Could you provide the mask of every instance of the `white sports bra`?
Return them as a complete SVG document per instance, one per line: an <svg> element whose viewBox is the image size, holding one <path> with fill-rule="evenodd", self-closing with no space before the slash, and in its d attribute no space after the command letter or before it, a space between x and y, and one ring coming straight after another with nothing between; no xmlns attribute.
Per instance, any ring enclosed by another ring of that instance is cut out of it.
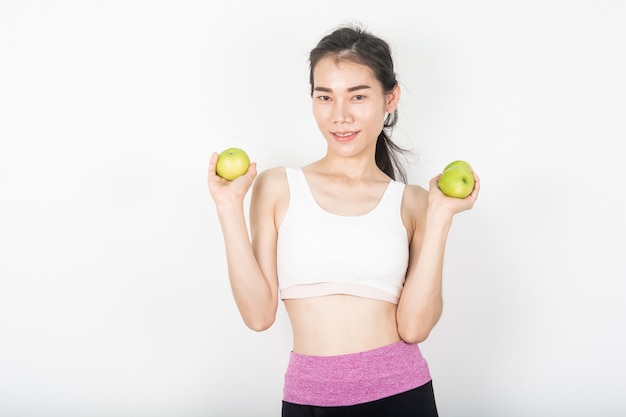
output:
<svg viewBox="0 0 626 417"><path fill-rule="evenodd" d="M382 300L397 304L404 282L408 264L409 252L407 233L401 218L401 204L405 186L402 182L391 181L376 207L366 214L357 216L344 216L331 213L319 206L313 196L301 169L286 168L290 197L288 210L279 228L277 246L277 267L280 295L282 299L305 298L336 294L344 294Z"/></svg>

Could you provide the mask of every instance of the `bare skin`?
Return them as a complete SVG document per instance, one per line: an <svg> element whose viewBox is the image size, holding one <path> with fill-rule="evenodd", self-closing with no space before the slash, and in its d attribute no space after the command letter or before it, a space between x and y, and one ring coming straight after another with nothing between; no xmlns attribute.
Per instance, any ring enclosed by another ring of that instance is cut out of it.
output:
<svg viewBox="0 0 626 417"><path fill-rule="evenodd" d="M442 269L446 238L455 214L473 207L480 188L479 178L475 175L476 185L471 195L464 199L445 197L436 186L437 176L430 181L428 191L416 185L406 185L402 203L402 219L406 229L410 256L404 288L398 305L383 301L346 295L337 295L284 301L293 329L293 350L298 353L324 356L360 352L403 340L409 343L417 343L425 340L439 319L442 309ZM385 93L369 67L348 62L339 62L326 58L320 61L314 70L313 112L321 132L327 142L327 155L302 169L315 199L323 210L346 216L357 216L371 211L381 198L390 180L376 165L374 158L377 135L382 129L385 113L395 111L400 95L399 87ZM234 297L244 322L253 330L260 331L269 328L275 320L279 299L276 266L276 250L279 228L289 206L289 191L284 167L271 168L257 175L256 165L252 164L247 174L230 182L220 178L214 173L218 154L213 154L209 166L208 185L217 209L224 237L231 285ZM243 213L243 199L253 183L250 211L250 238Z"/></svg>

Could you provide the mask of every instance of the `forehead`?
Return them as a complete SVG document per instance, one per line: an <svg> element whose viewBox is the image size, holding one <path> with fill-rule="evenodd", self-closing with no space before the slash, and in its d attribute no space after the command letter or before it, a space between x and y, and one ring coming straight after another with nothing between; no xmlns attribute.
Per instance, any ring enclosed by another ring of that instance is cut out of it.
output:
<svg viewBox="0 0 626 417"><path fill-rule="evenodd" d="M367 85L374 87L380 84L376 78L372 69L366 65L347 60L338 60L331 56L321 59L315 66L313 70L313 78L314 86L321 86L331 88L348 88L355 85Z"/></svg>

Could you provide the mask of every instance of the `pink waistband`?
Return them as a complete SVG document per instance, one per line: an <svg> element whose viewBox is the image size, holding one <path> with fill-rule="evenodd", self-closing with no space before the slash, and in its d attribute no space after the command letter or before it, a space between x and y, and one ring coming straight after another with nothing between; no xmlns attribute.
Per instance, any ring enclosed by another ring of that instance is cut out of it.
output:
<svg viewBox="0 0 626 417"><path fill-rule="evenodd" d="M418 345L400 341L374 350L338 356L309 356L291 352L289 363L285 376L283 400L291 403L318 406L344 406L358 404L376 400L411 390L425 384L431 380L428 364L421 354Z"/></svg>

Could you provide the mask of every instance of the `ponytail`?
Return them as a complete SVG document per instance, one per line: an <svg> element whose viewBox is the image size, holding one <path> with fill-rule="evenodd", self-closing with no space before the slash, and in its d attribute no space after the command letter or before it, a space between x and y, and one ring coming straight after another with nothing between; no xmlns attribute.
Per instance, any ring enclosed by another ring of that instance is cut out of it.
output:
<svg viewBox="0 0 626 417"><path fill-rule="evenodd" d="M397 109L393 113L388 115L385 121L384 127L378 137L376 145L375 157L376 165L388 176L395 180L407 183L407 176L405 168L400 160L400 156L407 152L407 150L399 146L391 139L390 134L393 127L397 121Z"/></svg>

